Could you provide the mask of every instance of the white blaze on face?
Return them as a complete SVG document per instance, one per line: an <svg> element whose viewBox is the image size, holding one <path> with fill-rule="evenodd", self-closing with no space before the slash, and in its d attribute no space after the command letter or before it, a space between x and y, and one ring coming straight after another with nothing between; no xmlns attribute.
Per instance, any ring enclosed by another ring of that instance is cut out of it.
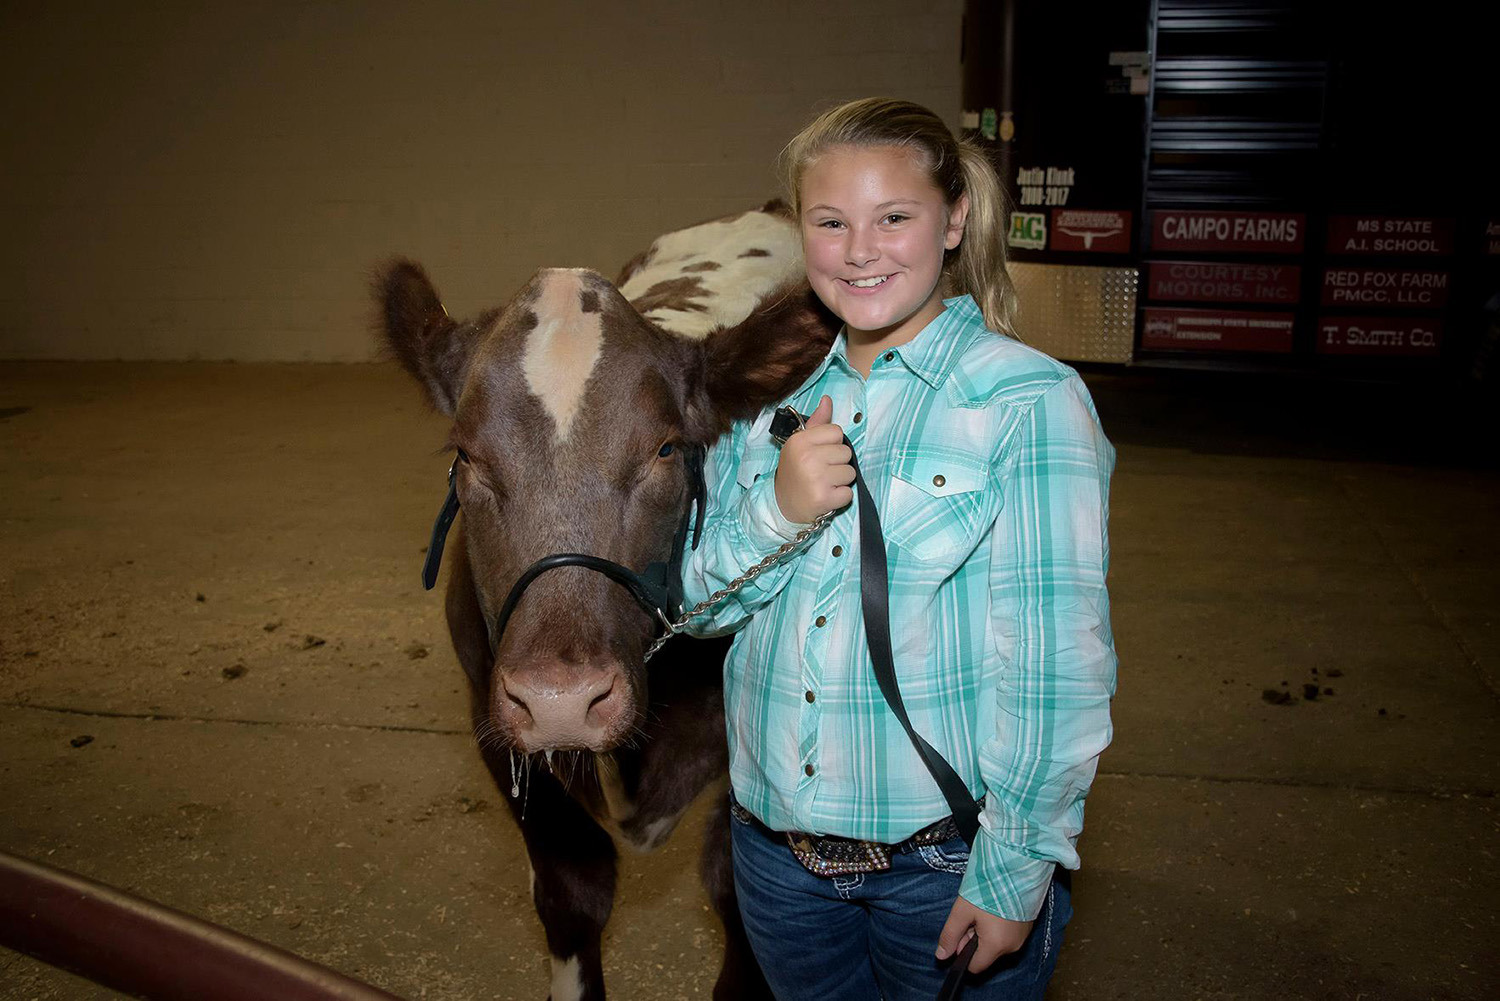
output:
<svg viewBox="0 0 1500 1001"><path fill-rule="evenodd" d="M583 992L580 961L575 957L564 959L552 955L551 960L552 975L550 997L550 1001L578 1001L582 998Z"/></svg>
<svg viewBox="0 0 1500 1001"><path fill-rule="evenodd" d="M558 440L566 440L583 397L586 384L602 352L602 302L593 312L584 312L581 303L582 294L592 291L584 282L584 271L577 269L547 269L541 273L539 294L531 306L538 319L537 325L529 332L522 359L522 370L530 390L553 419Z"/></svg>

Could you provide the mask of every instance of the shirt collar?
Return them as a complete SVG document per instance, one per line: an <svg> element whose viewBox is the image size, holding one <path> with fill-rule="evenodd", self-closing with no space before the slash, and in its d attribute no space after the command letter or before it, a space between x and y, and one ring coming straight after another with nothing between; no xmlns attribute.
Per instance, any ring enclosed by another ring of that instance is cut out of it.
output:
<svg viewBox="0 0 1500 1001"><path fill-rule="evenodd" d="M966 349L985 330L982 313L969 294L943 300L945 309L910 341L892 350L908 368L935 389L940 387ZM852 373L853 368L847 357L847 330L841 327L828 352L804 382L788 399L798 397L821 379L835 358Z"/></svg>
<svg viewBox="0 0 1500 1001"><path fill-rule="evenodd" d="M985 331L982 314L971 296L963 295L943 300L945 309L909 342L893 349L907 367L935 389L940 387L970 344Z"/></svg>

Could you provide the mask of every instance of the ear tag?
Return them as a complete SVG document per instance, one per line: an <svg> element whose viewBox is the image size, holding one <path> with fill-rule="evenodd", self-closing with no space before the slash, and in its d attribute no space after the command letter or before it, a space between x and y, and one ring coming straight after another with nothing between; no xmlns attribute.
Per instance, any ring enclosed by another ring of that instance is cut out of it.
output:
<svg viewBox="0 0 1500 1001"><path fill-rule="evenodd" d="M434 523L422 573L424 590L431 590L435 585L447 536L453 522L459 511L460 504L456 488L456 469L458 463L463 456L461 452L454 460L449 473L449 489L443 505Z"/></svg>

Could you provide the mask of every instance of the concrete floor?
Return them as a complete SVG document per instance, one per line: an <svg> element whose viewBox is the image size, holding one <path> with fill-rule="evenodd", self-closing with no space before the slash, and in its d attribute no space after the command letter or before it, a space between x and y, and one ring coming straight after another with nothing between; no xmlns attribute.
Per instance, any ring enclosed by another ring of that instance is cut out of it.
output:
<svg viewBox="0 0 1500 1001"><path fill-rule="evenodd" d="M7 363L0 375L0 847L100 879L280 945L414 999L544 998L549 980L520 843L464 729L466 707L436 597L418 586L420 551L444 488L443 425L393 367ZM1500 739L1499 488L1494 441L1453 396L1358 386L1131 372L1090 375L1106 428L1120 449L1113 496L1111 585L1121 665L1115 736L1090 800L1077 905L1050 998L1479 998L1500 996L1496 794ZM700 810L662 853L626 857L605 962L614 998L706 998L721 936L695 879ZM0 998L81 999L116 995L0 950Z"/></svg>

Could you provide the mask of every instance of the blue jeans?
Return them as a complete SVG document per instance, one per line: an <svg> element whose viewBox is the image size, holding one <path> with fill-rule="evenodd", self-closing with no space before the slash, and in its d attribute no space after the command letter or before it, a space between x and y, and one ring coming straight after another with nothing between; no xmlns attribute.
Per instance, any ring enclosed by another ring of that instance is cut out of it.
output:
<svg viewBox="0 0 1500 1001"><path fill-rule="evenodd" d="M933 1001L948 969L933 958L938 938L958 893L969 850L962 838L893 856L889 871L822 878L804 869L783 840L775 841L761 829L732 817L733 870L739 905L751 946L778 1001L874 1001ZM1029 938L1019 952L999 958L985 973L965 976L964 1001L1041 1001L1054 968L1064 929L1072 913L1066 876L1055 877Z"/></svg>

